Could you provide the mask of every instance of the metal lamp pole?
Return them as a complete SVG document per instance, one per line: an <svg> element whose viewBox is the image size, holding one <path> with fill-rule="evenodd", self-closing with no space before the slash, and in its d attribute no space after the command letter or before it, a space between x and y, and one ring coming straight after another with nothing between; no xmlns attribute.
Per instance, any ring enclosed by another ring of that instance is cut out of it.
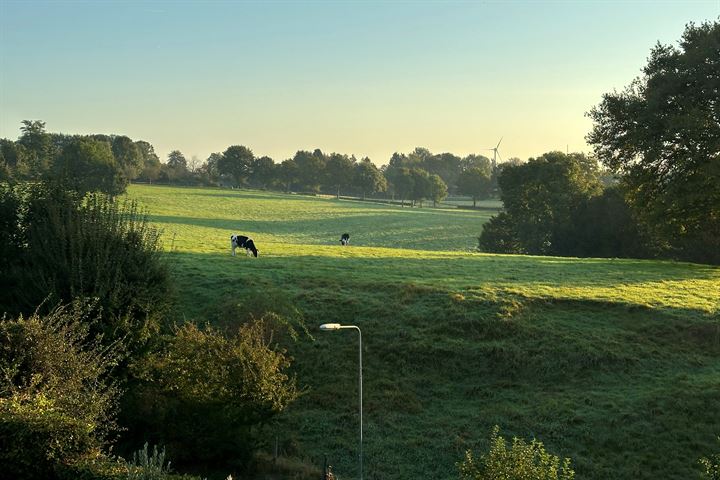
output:
<svg viewBox="0 0 720 480"><path fill-rule="evenodd" d="M358 331L359 337L359 417L360 421L359 436L360 441L359 448L359 459L360 473L359 478L362 480L363 476L363 433L362 410L362 334L360 328L354 325L342 325L338 323L328 323L320 325L320 329L324 331L331 331L343 329L354 329Z"/></svg>

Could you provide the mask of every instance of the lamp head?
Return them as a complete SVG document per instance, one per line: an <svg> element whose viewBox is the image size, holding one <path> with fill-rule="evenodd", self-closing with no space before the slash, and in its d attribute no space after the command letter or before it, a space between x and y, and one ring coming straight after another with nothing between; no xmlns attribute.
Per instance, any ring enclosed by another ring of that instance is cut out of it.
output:
<svg viewBox="0 0 720 480"><path fill-rule="evenodd" d="M339 330L341 326L339 323L328 323L320 325L320 329L324 331Z"/></svg>

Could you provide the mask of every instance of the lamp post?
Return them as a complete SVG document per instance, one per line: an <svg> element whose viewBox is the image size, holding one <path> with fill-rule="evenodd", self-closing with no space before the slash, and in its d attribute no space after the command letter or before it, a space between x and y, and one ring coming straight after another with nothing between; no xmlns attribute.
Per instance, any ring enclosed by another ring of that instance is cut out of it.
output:
<svg viewBox="0 0 720 480"><path fill-rule="evenodd" d="M363 434L362 411L362 334L359 327L352 325L342 325L338 323L328 323L320 325L320 329L324 331L331 331L345 329L357 329L359 336L359 416L360 422L359 437L360 441L359 446L359 459L360 473L359 478L362 480L363 476Z"/></svg>

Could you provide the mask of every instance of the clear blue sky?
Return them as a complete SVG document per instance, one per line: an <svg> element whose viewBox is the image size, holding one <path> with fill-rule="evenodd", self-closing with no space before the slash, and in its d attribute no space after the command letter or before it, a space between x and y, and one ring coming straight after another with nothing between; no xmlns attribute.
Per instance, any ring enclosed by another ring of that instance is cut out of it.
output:
<svg viewBox="0 0 720 480"><path fill-rule="evenodd" d="M677 44L686 23L720 18L720 0L651 1L316 1L312 2L160 1L28 1L0 0L0 137L17 139L21 119L44 119L49 131L69 133L116 133L151 142L163 160L173 148L204 160L209 154L239 143L281 162L297 150L314 148L369 157L377 164L386 163L393 151L408 152L421 145L434 152L485 153L504 135L500 151L504 158L536 156L550 150L589 151L583 139L591 124L583 114L600 101L602 93L625 87L638 74L655 42Z"/></svg>

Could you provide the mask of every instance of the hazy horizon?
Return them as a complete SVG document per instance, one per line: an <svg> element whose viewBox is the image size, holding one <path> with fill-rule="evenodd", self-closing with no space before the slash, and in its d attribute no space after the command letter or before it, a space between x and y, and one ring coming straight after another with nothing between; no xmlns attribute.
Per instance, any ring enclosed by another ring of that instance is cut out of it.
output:
<svg viewBox="0 0 720 480"><path fill-rule="evenodd" d="M536 156L551 150L590 151L583 138L592 124L583 114L601 101L601 94L624 88L640 73L653 46L658 42L676 45L687 23L715 20L720 16L720 0L645 2L493 2L180 2L41 2L0 0L0 138L18 138L21 119L45 120L48 131L75 134L117 134L152 143L163 162L172 149L202 160L237 143L280 162L300 150L319 149L371 158L377 165L386 164L393 152L408 152L420 145L435 153L484 154L502 138L501 158Z"/></svg>

